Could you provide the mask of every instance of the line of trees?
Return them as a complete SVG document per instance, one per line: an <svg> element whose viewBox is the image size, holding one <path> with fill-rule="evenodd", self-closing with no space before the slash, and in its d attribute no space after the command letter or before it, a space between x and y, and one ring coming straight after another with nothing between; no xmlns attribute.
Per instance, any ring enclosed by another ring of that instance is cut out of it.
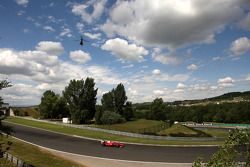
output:
<svg viewBox="0 0 250 167"><path fill-rule="evenodd" d="M145 103L133 105L131 101L127 101L126 91L123 84L119 84L114 88L102 96L101 105L96 105L97 88L95 88L95 83L93 78L86 78L86 80L71 80L62 93L62 97L49 90L45 91L41 99L41 103L39 106L40 114L42 118L48 118L52 119L56 118L69 117L72 119L73 123L80 124L88 123L94 120L96 124L114 124L141 118L147 119L169 121L183 121L206 122L238 123L250 123L250 104L248 101L244 101L236 103L226 103L190 106L182 106L170 105L169 103L165 103L162 98L156 98L150 103Z"/></svg>
<svg viewBox="0 0 250 167"><path fill-rule="evenodd" d="M44 92L39 106L40 116L45 119L59 119L63 117L70 117L73 123L79 124L90 123L95 117L95 123L100 124L111 124L124 122L132 119L133 113L132 102L127 101L126 91L123 84L118 84L116 88L113 89L109 92L104 94L101 100L102 105L100 106L96 105L97 88L95 88L95 83L93 78L86 78L86 80L71 80L62 93L62 97L56 94L51 90L48 90Z"/></svg>
<svg viewBox="0 0 250 167"><path fill-rule="evenodd" d="M123 84L118 84L116 88L113 89L107 93L104 94L101 100L102 106L99 107L96 113L95 118L97 124L110 124L119 123L131 120L133 116L133 113L132 102L128 101L127 100L126 92L124 87Z"/></svg>
<svg viewBox="0 0 250 167"><path fill-rule="evenodd" d="M97 90L95 87L94 79L90 78L86 78L86 80L80 79L82 80L76 80L74 79L69 82L68 86L65 87L65 89L62 93L62 97L61 97L50 90L45 91L41 99L41 102L39 106L40 113L41 117L46 119L47 118L53 119L54 118L71 117L73 123L80 124L86 123L92 120L95 114L95 110Z"/></svg>
<svg viewBox="0 0 250 167"><path fill-rule="evenodd" d="M191 106L176 106L166 105L161 98L157 98L150 104L146 103L136 107L135 108L136 111L135 114L137 118L142 118L158 120L162 120L183 121L205 122L211 122L232 123L250 123L250 104L248 101L244 101L236 103L226 103L214 104Z"/></svg>

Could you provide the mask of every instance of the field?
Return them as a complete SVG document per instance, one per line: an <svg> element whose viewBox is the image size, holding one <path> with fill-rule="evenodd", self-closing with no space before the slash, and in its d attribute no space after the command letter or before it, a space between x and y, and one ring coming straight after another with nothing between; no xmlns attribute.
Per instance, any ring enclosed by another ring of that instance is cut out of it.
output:
<svg viewBox="0 0 250 167"><path fill-rule="evenodd" d="M94 126L99 128L115 130L120 131L131 132L136 133L141 132L152 129L155 127L156 129L159 126L163 125L164 123L163 121L149 120L144 119L140 119L135 121L130 121L125 123L110 125L94 125Z"/></svg>
<svg viewBox="0 0 250 167"><path fill-rule="evenodd" d="M115 135L107 133L94 131L82 129L68 127L46 123L29 120L27 120L20 118L15 118L11 117L5 120L6 121L21 124L48 130L62 133L70 135L74 135L92 138L100 140L100 139L105 140L112 140L124 142L138 143L149 144L170 145L219 145L223 143L223 141L201 141L181 140L159 140L147 139L132 137L123 136L119 135Z"/></svg>
<svg viewBox="0 0 250 167"><path fill-rule="evenodd" d="M157 133L160 135L170 136L177 137L212 137L212 136L202 131L198 130L185 126L178 124L176 124L171 127L166 129L159 132Z"/></svg>

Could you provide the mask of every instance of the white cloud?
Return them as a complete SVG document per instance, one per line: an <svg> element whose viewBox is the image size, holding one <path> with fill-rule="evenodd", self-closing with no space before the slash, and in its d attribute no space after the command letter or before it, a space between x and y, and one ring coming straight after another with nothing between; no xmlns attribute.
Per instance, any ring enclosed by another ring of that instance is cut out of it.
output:
<svg viewBox="0 0 250 167"><path fill-rule="evenodd" d="M249 51L250 49L250 39L249 39L246 37L243 37L239 38L232 42L230 50L236 55L238 56L243 54Z"/></svg>
<svg viewBox="0 0 250 167"><path fill-rule="evenodd" d="M234 80L230 77L224 77L226 78L222 78L218 79L218 86L223 88L228 87L230 87L234 86L233 82L234 84Z"/></svg>
<svg viewBox="0 0 250 167"><path fill-rule="evenodd" d="M190 64L192 65L187 66L187 69L193 71L197 70L198 68L198 66L194 64Z"/></svg>
<svg viewBox="0 0 250 167"><path fill-rule="evenodd" d="M178 89L185 89L186 87L187 86L182 83L178 83L177 88Z"/></svg>
<svg viewBox="0 0 250 167"><path fill-rule="evenodd" d="M154 69L152 72L153 75L160 75L161 73L162 72L158 69Z"/></svg>
<svg viewBox="0 0 250 167"><path fill-rule="evenodd" d="M154 95L159 96L164 95L166 93L162 90L154 90L153 93Z"/></svg>
<svg viewBox="0 0 250 167"><path fill-rule="evenodd" d="M183 93L184 92L186 87L188 87L186 85L182 83L178 83L175 90L174 89L174 93Z"/></svg>
<svg viewBox="0 0 250 167"><path fill-rule="evenodd" d="M248 74L245 79L246 81L250 81L250 74Z"/></svg>
<svg viewBox="0 0 250 167"><path fill-rule="evenodd" d="M25 14L25 11L21 10L16 14L19 16L23 16L21 15Z"/></svg>
<svg viewBox="0 0 250 167"><path fill-rule="evenodd" d="M80 79L88 77L92 77L94 78L98 88L102 88L106 86L115 87L113 86L119 83L127 83L126 79L125 79L107 67L101 66L91 66L75 64L60 60L58 56L49 54L47 52L39 50L17 51L10 49L6 48L4 49L0 49L0 76L6 76L12 81L13 85L24 84L18 87L11 87L6 90L6 94L4 91L4 99L12 104L38 104L43 91L47 89L51 89L59 93L60 93L68 83L70 79ZM20 88L25 86L25 90ZM27 94L28 91L31 94Z"/></svg>
<svg viewBox="0 0 250 167"><path fill-rule="evenodd" d="M160 55L154 55L153 58L154 61L159 62L163 64L172 64L176 65L180 63L180 61L176 56L168 55L158 54Z"/></svg>
<svg viewBox="0 0 250 167"><path fill-rule="evenodd" d="M81 50L77 50L75 51L71 51L70 54L70 58L75 61L79 63L86 63L86 62L91 60L91 58L90 54Z"/></svg>
<svg viewBox="0 0 250 167"><path fill-rule="evenodd" d="M163 64L171 64L176 65L180 63L180 59L176 56L173 55L175 54L171 52L166 54L163 54L161 49L159 48L154 48L154 50L152 54L152 59L157 62L159 62Z"/></svg>
<svg viewBox="0 0 250 167"><path fill-rule="evenodd" d="M249 13L239 22L241 23L239 23L242 28L246 30L250 31L250 13Z"/></svg>
<svg viewBox="0 0 250 167"><path fill-rule="evenodd" d="M49 54L56 55L60 55L64 50L64 49L61 43L59 42L45 41L41 41L41 43L40 41L36 47L37 50L39 51L43 51Z"/></svg>
<svg viewBox="0 0 250 167"><path fill-rule="evenodd" d="M28 33L30 30L26 28L24 29L23 30L24 33Z"/></svg>
<svg viewBox="0 0 250 167"><path fill-rule="evenodd" d="M43 29L49 32L54 32L55 30L53 27L49 26L44 26Z"/></svg>
<svg viewBox="0 0 250 167"><path fill-rule="evenodd" d="M215 56L217 57L213 57L212 60L215 61L222 60L223 58L219 56Z"/></svg>
<svg viewBox="0 0 250 167"><path fill-rule="evenodd" d="M84 32L84 35L91 39L100 39L101 35L101 33L94 33L94 34L86 32L85 34Z"/></svg>
<svg viewBox="0 0 250 167"><path fill-rule="evenodd" d="M88 2L84 4L77 4L73 5L72 9L72 13L76 15L81 17L82 20L88 23L92 23L95 20L99 18L102 14L105 8L106 0L102 0L96 1L98 0L96 0L88 1ZM87 10L89 7L93 7L93 9L92 13L88 13Z"/></svg>
<svg viewBox="0 0 250 167"><path fill-rule="evenodd" d="M27 6L27 5L29 2L29 0L16 0L16 3L19 5Z"/></svg>
<svg viewBox="0 0 250 167"><path fill-rule="evenodd" d="M149 53L148 52L144 47L138 46L135 44L129 44L126 40L118 38L114 38L116 39L110 39L105 42L101 47L103 50L111 51L111 53L117 57L122 59L125 60L135 61L139 61L143 60L143 56L145 56Z"/></svg>
<svg viewBox="0 0 250 167"><path fill-rule="evenodd" d="M122 68L131 68L135 66L132 64L128 64L130 65L122 66Z"/></svg>
<svg viewBox="0 0 250 167"><path fill-rule="evenodd" d="M156 46L161 45L166 46L170 49L174 49L179 47L196 43L210 43L214 41L215 34L219 32L228 24L240 18L243 14L243 9L240 7L244 6L244 1L212 0L208 1L192 0L175 1L149 0L135 0L133 1L117 1L113 8L109 13L110 17L100 28L109 36L116 34L123 36L138 43ZM220 10L217 9L219 5Z"/></svg>
<svg viewBox="0 0 250 167"><path fill-rule="evenodd" d="M69 28L63 27L62 26L62 30L59 36L64 37L64 36L71 37L72 37L71 30Z"/></svg>
<svg viewBox="0 0 250 167"><path fill-rule="evenodd" d="M84 32L84 24L83 23L79 23L79 21L76 25L77 29L78 29L79 33L83 34Z"/></svg>
<svg viewBox="0 0 250 167"><path fill-rule="evenodd" d="M131 89L133 88L128 88L128 94L134 96L138 95L138 94L137 90Z"/></svg>

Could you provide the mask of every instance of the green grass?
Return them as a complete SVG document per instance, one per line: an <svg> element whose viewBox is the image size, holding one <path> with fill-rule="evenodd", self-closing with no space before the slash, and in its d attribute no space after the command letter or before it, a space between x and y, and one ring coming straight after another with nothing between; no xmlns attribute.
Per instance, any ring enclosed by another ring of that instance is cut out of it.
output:
<svg viewBox="0 0 250 167"><path fill-rule="evenodd" d="M15 167L12 163L4 158L0 158L0 167Z"/></svg>
<svg viewBox="0 0 250 167"><path fill-rule="evenodd" d="M212 136L217 137L222 137L226 138L228 136L229 132L224 130L217 129L207 128L204 128L200 129L200 130Z"/></svg>
<svg viewBox="0 0 250 167"><path fill-rule="evenodd" d="M171 127L161 131L157 134L162 135L168 136L181 137L211 137L211 135L205 133L205 132L191 128L183 125L177 124Z"/></svg>
<svg viewBox="0 0 250 167"><path fill-rule="evenodd" d="M163 121L149 120L144 119L140 119L135 121L130 121L125 123L110 125L92 125L95 127L106 129L116 130L119 131L132 132L136 133L141 130L150 128L152 127L162 125L160 124L164 123Z"/></svg>
<svg viewBox="0 0 250 167"><path fill-rule="evenodd" d="M14 156L24 161L29 164L31 164L37 167L84 167L83 165L80 165L71 161L58 157L52 154L47 151L43 150L36 146L31 145L20 141L10 137L2 137L2 140L0 141L7 143L7 141L12 142L12 143L8 152ZM0 159L0 167L2 163L5 164L11 164L4 160ZM13 167L11 165L9 166L8 166L7 165L3 167Z"/></svg>
<svg viewBox="0 0 250 167"><path fill-rule="evenodd" d="M149 144L170 145L214 145L214 144L218 145L223 144L223 141L195 141L187 140L189 141L161 140L146 139L140 138L130 137L118 135L115 135L107 133L94 131L69 127L58 125L41 122L23 119L21 118L10 117L7 119L5 119L5 121L26 125L49 130L66 134L71 135L75 135L92 138L96 139L111 140L119 141L124 142L138 143Z"/></svg>

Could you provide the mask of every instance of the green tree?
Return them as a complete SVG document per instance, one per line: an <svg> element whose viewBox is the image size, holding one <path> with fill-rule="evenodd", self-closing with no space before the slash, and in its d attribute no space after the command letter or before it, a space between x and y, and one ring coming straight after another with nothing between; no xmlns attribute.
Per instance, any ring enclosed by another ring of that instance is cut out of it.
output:
<svg viewBox="0 0 250 167"><path fill-rule="evenodd" d="M104 110L114 111L115 107L114 94L114 89L111 89L113 90L107 93L103 94L101 101L103 109Z"/></svg>
<svg viewBox="0 0 250 167"><path fill-rule="evenodd" d="M58 98L55 104L54 109L52 113L52 117L55 118L60 118L60 119L64 117L69 117L70 115L69 110L69 106L68 108L66 100L62 97L58 97Z"/></svg>
<svg viewBox="0 0 250 167"><path fill-rule="evenodd" d="M125 89L123 84L119 83L115 89L113 89L107 93L103 94L101 101L102 105L102 109L104 112L108 111L110 112L114 112L118 114L127 120L130 120L134 115L132 114L134 114L132 106L132 102L127 102L127 98ZM102 117L103 117L109 114L104 114Z"/></svg>
<svg viewBox="0 0 250 167"><path fill-rule="evenodd" d="M134 113L132 106L132 102L127 101L124 107L124 111L123 114L124 118L128 121L129 119L130 121L132 117L133 119Z"/></svg>
<svg viewBox="0 0 250 167"><path fill-rule="evenodd" d="M9 81L5 80L1 80L0 83L0 90L2 90L4 88L11 87L12 86ZM0 108L3 103L3 99L0 95Z"/></svg>
<svg viewBox="0 0 250 167"><path fill-rule="evenodd" d="M238 166L249 167L250 165L250 129L237 129L235 130L230 132L230 133L228 137L225 141L225 142L220 148L211 158L207 163L203 163L201 159L200 158L198 159L194 162L193 167L234 167ZM244 157L246 161L245 165L240 165L237 158L240 157L238 156ZM246 149L237 149L240 147L246 147Z"/></svg>
<svg viewBox="0 0 250 167"><path fill-rule="evenodd" d="M86 115L87 113L86 118L88 120L93 119L94 116L96 111L95 107L97 98L96 97L98 89L95 89L95 86L94 79L90 78L86 78L84 86L84 104L85 102L84 108L87 110Z"/></svg>
<svg viewBox="0 0 250 167"><path fill-rule="evenodd" d="M7 134L7 138L13 131L13 129L9 126L3 125L2 122L3 118L4 120L4 116L0 117L0 133L1 137L0 138L0 152L1 154L7 150L9 150L10 147L12 143L13 142L9 141L7 142L7 146L5 146L3 149L3 145L6 145L2 140L3 140L2 136L2 132L3 133ZM0 90L1 90L5 88L10 87L12 86L9 81L5 80L1 80L0 83ZM0 108L1 106L2 108L3 100L0 96Z"/></svg>
<svg viewBox="0 0 250 167"><path fill-rule="evenodd" d="M44 92L42 98L41 97L41 102L39 106L40 113L41 117L46 119L49 118L54 118L56 113L55 106L56 108L57 99L58 101L59 96L55 94L52 90L48 90Z"/></svg>
<svg viewBox="0 0 250 167"><path fill-rule="evenodd" d="M111 111L107 111L107 110L103 112L101 119L100 119L102 124L107 124L109 125L119 123L125 122L125 119L119 114Z"/></svg>
<svg viewBox="0 0 250 167"><path fill-rule="evenodd" d="M118 84L114 91L114 95L115 107L115 111L119 114L123 116L123 108L125 103L127 99L126 92L124 87L123 84L119 83L121 84Z"/></svg>
<svg viewBox="0 0 250 167"><path fill-rule="evenodd" d="M98 124L102 124L101 118L103 114L103 110L101 106L96 106L95 120L95 123Z"/></svg>
<svg viewBox="0 0 250 167"><path fill-rule="evenodd" d="M166 120L165 116L164 109L165 106L162 98L158 98L154 99L154 100L151 105L151 115L150 117L155 120Z"/></svg>
<svg viewBox="0 0 250 167"><path fill-rule="evenodd" d="M79 80L74 80L76 79L71 80L68 86L66 86L64 91L63 92L63 96L66 100L66 101L69 106L69 108L71 116L73 122L78 124L85 123L92 119L94 119L93 118L95 114L95 109L97 90L99 89L95 89L94 86L95 86L94 79L90 78L85 79L85 83L83 79Z"/></svg>

